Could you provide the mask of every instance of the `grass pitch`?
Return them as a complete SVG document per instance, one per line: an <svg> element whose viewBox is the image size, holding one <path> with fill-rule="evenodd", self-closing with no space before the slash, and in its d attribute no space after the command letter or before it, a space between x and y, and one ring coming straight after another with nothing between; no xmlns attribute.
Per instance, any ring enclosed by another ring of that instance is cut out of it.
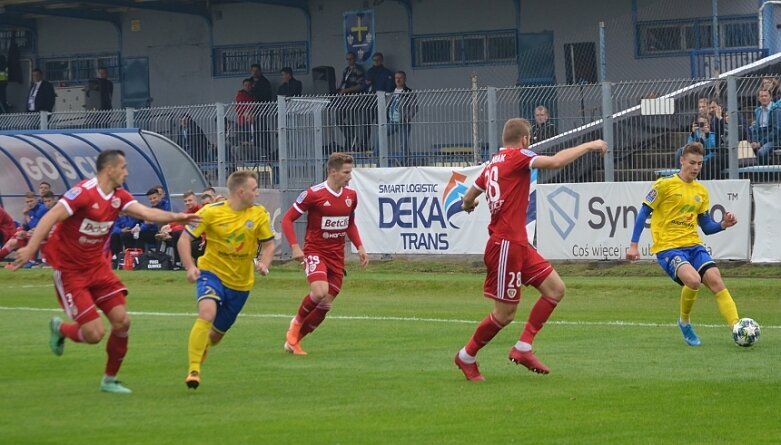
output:
<svg viewBox="0 0 781 445"><path fill-rule="evenodd" d="M350 266L343 291L321 328L302 342L308 357L291 356L281 350L288 322L308 288L303 275L292 265L275 268L269 277L259 278L243 314L219 346L210 350L197 392L185 388L187 335L195 317L194 290L181 272L124 272L132 318L130 348L119 377L135 392L128 396L100 393L99 382L105 361L104 345L66 344L65 355L56 358L48 348L48 319L61 313L54 298L50 270L0 271L0 381L4 387L0 409L0 444L61 444L65 443L156 444L537 443L654 444L781 443L778 415L781 405L781 282L777 268L747 267L734 273L751 278L730 277L729 268L722 268L741 315L755 318L763 327L760 341L751 348L735 347L709 292L702 290L692 317L704 345L695 349L685 345L675 323L678 310L678 288L652 264L618 268L558 265L569 293L535 343L539 357L553 369L549 376L536 375L507 361L507 352L521 332L523 321L537 295L533 289L526 290L517 321L502 331L478 356L486 382L468 383L451 360L492 306L481 294L483 276L478 264L454 265L395 262L371 265L366 272Z"/></svg>

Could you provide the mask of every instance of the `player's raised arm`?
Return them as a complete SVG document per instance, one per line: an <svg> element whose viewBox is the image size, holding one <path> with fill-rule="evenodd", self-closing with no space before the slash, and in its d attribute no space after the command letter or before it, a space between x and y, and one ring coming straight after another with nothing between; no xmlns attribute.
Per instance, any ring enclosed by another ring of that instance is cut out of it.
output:
<svg viewBox="0 0 781 445"><path fill-rule="evenodd" d="M600 139L562 150L551 156L537 156L533 159L532 164L533 168L544 169L559 169L568 165L589 152L598 152L603 155L608 151L607 143Z"/></svg>

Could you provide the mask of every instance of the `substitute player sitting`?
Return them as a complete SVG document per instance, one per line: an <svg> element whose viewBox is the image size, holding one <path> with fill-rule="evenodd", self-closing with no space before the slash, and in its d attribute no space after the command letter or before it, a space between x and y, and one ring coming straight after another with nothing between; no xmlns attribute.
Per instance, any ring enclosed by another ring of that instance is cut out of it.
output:
<svg viewBox="0 0 781 445"><path fill-rule="evenodd" d="M361 264L365 268L369 261L354 221L354 213L358 204L356 191L348 186L353 168L353 157L345 153L336 152L331 154L327 162L328 177L326 181L311 187L301 193L282 220L282 230L291 246L293 260L304 262L306 276L310 286L310 292L305 296L289 326L284 347L286 351L296 355L307 355L300 345L300 340L313 331L322 323L330 309L333 301L340 292L344 273L344 253L346 238L350 239L358 251ZM293 226L296 219L307 213L307 226L303 252L299 245Z"/></svg>
<svg viewBox="0 0 781 445"><path fill-rule="evenodd" d="M189 369L185 381L188 388L197 389L201 380L201 365L205 357L208 346L217 344L232 326L244 305L254 284L254 270L265 276L273 259L275 244L269 214L263 206L255 204L258 193L257 175L251 171L237 171L230 175L227 182L229 193L227 201L208 204L196 213L202 218L199 223L188 225L177 243L178 251L189 281L196 284L198 315L189 335L188 348ZM192 242L200 238L205 233L208 239L204 255L197 259L197 268L192 256ZM261 248L260 258L256 259L259 243Z"/></svg>
<svg viewBox="0 0 781 445"><path fill-rule="evenodd" d="M628 260L639 260L638 242L648 216L651 215L651 229L653 241L651 252L655 253L659 264L669 277L682 286L680 301L680 314L678 323L686 343L691 346L699 346L701 341L690 323L691 312L702 282L714 294L720 312L731 328L739 319L737 307L723 281L719 269L705 248L697 230L698 225L706 235L717 233L735 225L738 219L732 212L726 212L722 221L718 224L710 217L709 194L707 188L696 180L702 168L705 151L701 143L690 143L685 146L680 159L681 163L680 171L674 175L658 179L646 196L639 211L627 255Z"/></svg>
<svg viewBox="0 0 781 445"><path fill-rule="evenodd" d="M14 268L17 269L33 258L45 237L54 229L43 249L43 253L54 270L54 283L59 302L73 322L67 323L55 316L50 322L50 347L57 356L63 355L65 337L77 343L97 344L105 335L105 327L97 311L99 308L111 322L111 331L106 347L108 358L100 387L102 391L114 393L131 393L116 378L128 348L128 335L130 324L126 304L127 289L111 269L110 254L106 250L111 227L121 211L136 218L164 223L197 221L199 216L180 213L173 213L147 207L137 202L129 192L122 188L128 174L124 152L118 150L107 150L100 153L96 160L97 177L80 182L68 191L41 219L27 246L18 250Z"/></svg>

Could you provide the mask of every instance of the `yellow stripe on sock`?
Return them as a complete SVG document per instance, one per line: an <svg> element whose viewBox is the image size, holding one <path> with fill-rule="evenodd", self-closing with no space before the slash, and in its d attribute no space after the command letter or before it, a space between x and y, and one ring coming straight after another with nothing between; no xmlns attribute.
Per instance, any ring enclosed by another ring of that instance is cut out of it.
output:
<svg viewBox="0 0 781 445"><path fill-rule="evenodd" d="M194 371L200 372L200 369L203 356L209 343L209 333L212 327L212 323L202 319L198 318L195 322L191 330L188 343L189 372Z"/></svg>
<svg viewBox="0 0 781 445"><path fill-rule="evenodd" d="M684 323L690 323L690 316L694 302L696 301L698 292L699 290L692 289L684 285L681 290L680 303L680 320Z"/></svg>
<svg viewBox="0 0 781 445"><path fill-rule="evenodd" d="M733 326L739 319L739 317L736 305L728 289L726 288L715 294L716 302L720 312L725 320L726 320L729 326Z"/></svg>

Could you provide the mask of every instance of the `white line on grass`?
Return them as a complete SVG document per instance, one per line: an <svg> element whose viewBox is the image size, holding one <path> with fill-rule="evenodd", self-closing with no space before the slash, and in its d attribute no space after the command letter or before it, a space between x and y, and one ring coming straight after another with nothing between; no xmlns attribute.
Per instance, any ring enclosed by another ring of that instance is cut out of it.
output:
<svg viewBox="0 0 781 445"><path fill-rule="evenodd" d="M418 322L473 324L480 320L444 319L436 318L402 317L356 316L343 316L335 315L327 317L330 319L343 320L377 321L393 321ZM580 321L552 320L545 324L572 326L616 326L639 327L674 327L678 324L672 323L636 322L619 320L595 321ZM194 313L189 313L130 311L129 314L136 316L165 317L192 317L198 315ZM47 312L62 312L61 309L49 308L17 307L10 307L0 306L0 311ZM241 313L240 317L254 318L283 319L289 319L291 314L261 314ZM723 324L697 324L697 328L724 328ZM781 326L762 326L763 329L781 329Z"/></svg>

